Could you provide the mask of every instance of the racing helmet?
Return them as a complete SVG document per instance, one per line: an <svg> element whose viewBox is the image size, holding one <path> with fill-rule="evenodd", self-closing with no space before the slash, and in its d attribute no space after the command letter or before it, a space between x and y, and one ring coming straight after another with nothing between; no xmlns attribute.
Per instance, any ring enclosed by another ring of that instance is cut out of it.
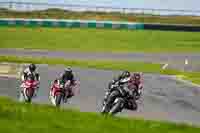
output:
<svg viewBox="0 0 200 133"><path fill-rule="evenodd" d="M72 73L72 71L71 67L68 67L64 69L64 72L67 74Z"/></svg>
<svg viewBox="0 0 200 133"><path fill-rule="evenodd" d="M33 72L36 70L36 65L32 63L32 64L29 65L29 69L32 73Z"/></svg>
<svg viewBox="0 0 200 133"><path fill-rule="evenodd" d="M123 71L121 75L122 78L127 78L131 76L129 75L131 75L129 71L125 70L127 71Z"/></svg>
<svg viewBox="0 0 200 133"><path fill-rule="evenodd" d="M140 73L134 73L133 76L135 80L140 80L141 76Z"/></svg>

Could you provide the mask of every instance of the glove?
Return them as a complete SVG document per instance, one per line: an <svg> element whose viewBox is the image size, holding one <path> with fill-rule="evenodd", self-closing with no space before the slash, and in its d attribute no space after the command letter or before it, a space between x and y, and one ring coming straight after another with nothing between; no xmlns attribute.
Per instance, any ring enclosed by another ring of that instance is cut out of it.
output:
<svg viewBox="0 0 200 133"><path fill-rule="evenodd" d="M64 85L62 84L60 84L60 88L64 89Z"/></svg>
<svg viewBox="0 0 200 133"><path fill-rule="evenodd" d="M36 80L39 81L40 81L40 77L38 73L36 73L35 77L36 75Z"/></svg>

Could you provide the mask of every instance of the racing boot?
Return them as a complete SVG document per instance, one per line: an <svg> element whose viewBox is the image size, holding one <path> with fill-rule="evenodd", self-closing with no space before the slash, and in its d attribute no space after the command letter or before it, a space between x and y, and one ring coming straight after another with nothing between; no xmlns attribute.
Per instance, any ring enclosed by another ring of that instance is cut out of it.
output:
<svg viewBox="0 0 200 133"><path fill-rule="evenodd" d="M66 103L67 103L68 99L68 93L66 91L65 94L63 98L63 102Z"/></svg>
<svg viewBox="0 0 200 133"><path fill-rule="evenodd" d="M103 101L103 107L105 105L108 99L108 97L110 93L108 90L105 94Z"/></svg>
<svg viewBox="0 0 200 133"><path fill-rule="evenodd" d="M136 92L136 100L139 100L140 96L141 98L141 93L142 93L141 89L138 89Z"/></svg>
<svg viewBox="0 0 200 133"><path fill-rule="evenodd" d="M34 92L33 96L34 98L37 97L37 92L38 94L39 87L37 87Z"/></svg>
<svg viewBox="0 0 200 133"><path fill-rule="evenodd" d="M63 102L66 103L67 103L68 99L66 95L63 99Z"/></svg>

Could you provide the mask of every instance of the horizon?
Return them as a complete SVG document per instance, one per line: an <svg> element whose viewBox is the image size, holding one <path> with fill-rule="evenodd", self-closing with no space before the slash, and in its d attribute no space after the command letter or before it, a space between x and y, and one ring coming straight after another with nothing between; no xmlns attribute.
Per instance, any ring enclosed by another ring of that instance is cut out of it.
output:
<svg viewBox="0 0 200 133"><path fill-rule="evenodd" d="M32 0L0 0L0 2L26 2L37 3L36 5L31 5L27 6L25 3L17 4L12 3L12 9L20 11L43 10L51 8L57 8L66 10L77 11L97 11L97 8L94 7L104 7L102 8L98 8L98 11L115 12L123 12L130 13L132 12L137 13L141 13L159 15L181 15L196 16L200 16L200 10L197 4L194 1L196 0L190 0L192 1L187 0L165 0L167 1L159 0L155 0L151 1L147 0L134 1L130 0L117 0L119 1L111 0L61 0L57 0L55 3L55 0L36 0L38 1ZM10 4L8 3L0 4L0 8L10 8ZM42 4L40 5L39 3L60 4L58 5L52 5ZM181 4L177 4L181 1L183 3ZM65 4L67 6L61 6ZM70 5L74 5L75 6L70 6Z"/></svg>
<svg viewBox="0 0 200 133"><path fill-rule="evenodd" d="M150 0L152 1L146 0L139 0L135 1L131 0L117 0L119 1L113 0L55 0L36 0L38 1L32 0L0 0L0 2L16 1L17 2L29 2L42 3L61 4L76 4L94 6L110 6L114 7L135 8L150 8L161 9L180 10L200 10L199 6L200 4L200 0L199 2L195 0L164 0L166 1L160 0Z"/></svg>

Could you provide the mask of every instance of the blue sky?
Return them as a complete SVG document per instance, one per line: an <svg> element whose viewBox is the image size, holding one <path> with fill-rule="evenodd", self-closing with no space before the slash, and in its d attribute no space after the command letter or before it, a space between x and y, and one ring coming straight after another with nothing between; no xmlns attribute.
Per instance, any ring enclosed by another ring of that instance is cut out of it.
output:
<svg viewBox="0 0 200 133"><path fill-rule="evenodd" d="M194 10L200 10L200 0L11 0L14 1L20 1L29 2L27 1L36 2L41 2L58 3L74 4L78 4L95 5L114 6L119 7L126 7L143 8L158 8L173 9L177 9ZM11 1L9 0L0 0L1 1Z"/></svg>

